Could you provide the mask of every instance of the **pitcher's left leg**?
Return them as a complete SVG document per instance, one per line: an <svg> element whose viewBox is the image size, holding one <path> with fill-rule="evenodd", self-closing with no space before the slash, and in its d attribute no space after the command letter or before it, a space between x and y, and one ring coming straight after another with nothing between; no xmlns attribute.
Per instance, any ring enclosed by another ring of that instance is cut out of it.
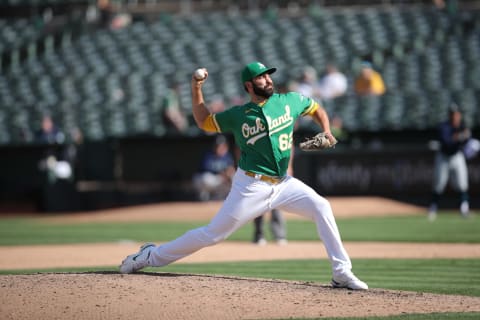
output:
<svg viewBox="0 0 480 320"><path fill-rule="evenodd" d="M299 180L293 177L288 179L283 186L274 202L274 205L287 211L311 218L315 221L318 233L323 242L332 266L333 278L332 285L339 287L347 287L351 289L369 289L366 284L354 276L351 270L352 266L351 261L342 243L341 238L330 204L327 199L319 195L311 188Z"/></svg>
<svg viewBox="0 0 480 320"><path fill-rule="evenodd" d="M346 251L343 246L333 213L329 202L324 198L319 195L311 188L296 178L291 177L284 183L286 184L279 192L278 197L274 201L275 206L289 212L295 213L314 220L316 224L317 231L325 246L328 255L331 262L334 273L342 273L351 269L351 261Z"/></svg>

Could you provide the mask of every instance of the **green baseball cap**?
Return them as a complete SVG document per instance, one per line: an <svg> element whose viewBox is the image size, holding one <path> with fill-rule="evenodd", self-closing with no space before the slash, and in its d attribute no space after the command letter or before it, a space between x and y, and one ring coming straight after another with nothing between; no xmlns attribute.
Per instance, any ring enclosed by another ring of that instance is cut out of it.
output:
<svg viewBox="0 0 480 320"><path fill-rule="evenodd" d="M246 65L242 71L241 77L242 83L249 81L258 76L265 73L271 74L275 72L277 68L269 68L267 67L263 64L257 61L258 62L253 62Z"/></svg>

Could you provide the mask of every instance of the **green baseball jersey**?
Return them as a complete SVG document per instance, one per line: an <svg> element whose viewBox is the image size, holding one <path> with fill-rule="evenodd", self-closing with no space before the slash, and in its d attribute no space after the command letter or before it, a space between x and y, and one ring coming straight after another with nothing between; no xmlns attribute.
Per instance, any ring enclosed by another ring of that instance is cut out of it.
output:
<svg viewBox="0 0 480 320"><path fill-rule="evenodd" d="M291 152L294 125L297 118L310 112L318 106L314 100L293 92L282 94L274 94L261 106L251 102L244 105L233 107L225 111L213 115L213 119L218 131L224 133L232 133L241 152L238 166L246 171L273 176L284 176L287 170Z"/></svg>

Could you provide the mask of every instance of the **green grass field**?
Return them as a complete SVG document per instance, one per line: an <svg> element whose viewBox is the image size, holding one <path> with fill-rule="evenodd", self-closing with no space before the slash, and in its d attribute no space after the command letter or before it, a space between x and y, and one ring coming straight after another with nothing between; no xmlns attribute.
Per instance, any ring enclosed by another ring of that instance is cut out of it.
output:
<svg viewBox="0 0 480 320"><path fill-rule="evenodd" d="M47 223L37 219L20 218L10 219L0 219L0 245L56 244L67 243L84 243L107 242L126 240L145 241L168 241L182 234L189 229L203 225L208 222L146 222L124 223L91 223L69 224ZM435 222L430 222L423 216L385 217L337 219L337 223L344 241L391 241L414 242L480 243L480 219L473 218L465 219L456 214L442 214ZM289 240L319 240L313 223L309 221L289 220L287 227ZM248 224L231 236L228 240L241 241L250 241L253 231L252 224Z"/></svg>
<svg viewBox="0 0 480 320"><path fill-rule="evenodd" d="M475 296L480 296L480 259L357 259L353 260L355 273L369 284L373 288L377 288ZM41 220L26 218L9 218L0 220L0 245L7 246L12 245L111 242L124 240L147 241L164 241L173 239L189 229L202 225L207 222L196 222L168 223L164 222L132 223L93 223L71 224L47 223ZM388 217L336 219L344 241L392 241L415 242L480 243L480 218L463 219L457 214L443 212L433 224L423 216ZM173 264L161 269L149 269L153 271L204 274L217 274L247 277L269 278L328 283L330 279L330 269L329 262L325 260L283 260L276 261L182 264ZM319 240L313 223L305 221L288 221L288 237L290 241L301 240ZM394 317L367 319L480 319L480 313L409 315ZM43 270L2 271L1 274L27 273L39 271L76 271L117 270L114 266L100 266L94 269L90 268ZM231 236L229 240L242 241L250 241L253 230L252 225L248 224Z"/></svg>

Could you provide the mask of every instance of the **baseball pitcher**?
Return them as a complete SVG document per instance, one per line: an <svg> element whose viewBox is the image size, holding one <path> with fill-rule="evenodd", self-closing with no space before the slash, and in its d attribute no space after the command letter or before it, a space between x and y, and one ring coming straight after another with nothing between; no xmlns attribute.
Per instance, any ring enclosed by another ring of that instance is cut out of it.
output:
<svg viewBox="0 0 480 320"><path fill-rule="evenodd" d="M142 246L139 252L126 257L119 269L123 273L131 273L148 266L164 266L189 255L204 247L213 245L225 239L238 229L253 219L273 209L279 209L298 214L311 219L315 222L319 236L323 240L332 268L332 286L357 290L368 290L367 284L357 278L351 271L351 261L342 243L330 204L327 200L301 181L287 174L287 169L291 152L293 131L296 119L301 116L311 116L322 128L331 147L337 142L330 132L329 119L324 109L315 101L297 93L275 94L273 82L270 75L275 72L277 68L269 68L259 62L253 62L245 66L241 74L241 82L250 98L249 102L243 105L233 107L222 112L213 114L206 108L202 88L209 75L206 69L193 75L191 81L193 113L197 125L206 132L232 133L241 152L237 170L233 178L231 190L219 211L208 225L187 232L173 241L157 246L149 243Z"/></svg>

